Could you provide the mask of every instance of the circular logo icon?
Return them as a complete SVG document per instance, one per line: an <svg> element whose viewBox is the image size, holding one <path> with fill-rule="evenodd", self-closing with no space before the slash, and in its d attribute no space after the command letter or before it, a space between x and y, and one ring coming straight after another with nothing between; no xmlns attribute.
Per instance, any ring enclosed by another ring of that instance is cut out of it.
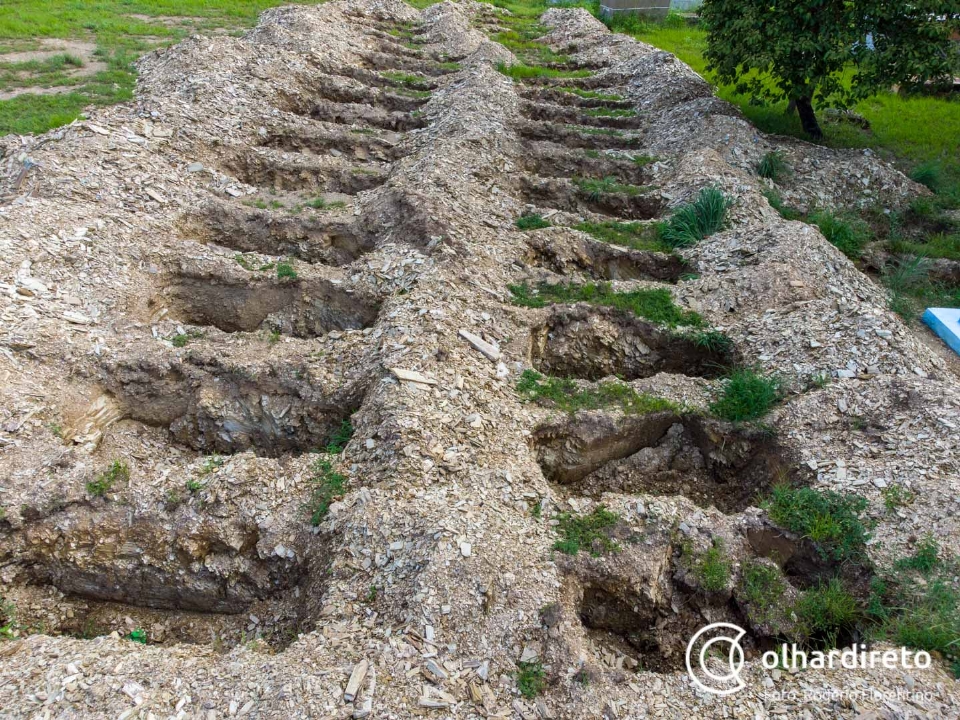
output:
<svg viewBox="0 0 960 720"><path fill-rule="evenodd" d="M732 623L717 622L700 629L691 639L686 649L686 666L689 676L696 687L708 693L724 696L733 694L743 689L745 685L740 677L744 664L744 653L740 641L747 631Z"/></svg>

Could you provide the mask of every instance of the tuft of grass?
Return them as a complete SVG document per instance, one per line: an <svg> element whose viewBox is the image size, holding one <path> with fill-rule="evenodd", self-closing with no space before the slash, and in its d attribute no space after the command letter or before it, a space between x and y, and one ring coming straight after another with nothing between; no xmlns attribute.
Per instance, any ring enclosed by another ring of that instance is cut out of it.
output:
<svg viewBox="0 0 960 720"><path fill-rule="evenodd" d="M731 565L723 551L722 542L718 539L714 539L712 547L703 554L697 561L694 567L694 573L705 591L712 592L719 592L725 589L729 582L731 574Z"/></svg>
<svg viewBox="0 0 960 720"><path fill-rule="evenodd" d="M325 452L329 454L338 454L342 452L354 434L354 427L349 419L344 419L331 435L325 448Z"/></svg>
<svg viewBox="0 0 960 720"><path fill-rule="evenodd" d="M810 214L808 220L817 226L826 239L852 260L859 259L865 247L871 238L869 227L863 220L852 216L841 216L825 210L821 210Z"/></svg>
<svg viewBox="0 0 960 720"><path fill-rule="evenodd" d="M664 252L672 249L660 240L658 225L638 222L602 221L604 222L582 222L574 226L574 229L587 233L599 241L636 250L644 250Z"/></svg>
<svg viewBox="0 0 960 720"><path fill-rule="evenodd" d="M201 338L205 335L202 331L196 330L191 330L185 333L178 333L171 338L171 342L174 347L179 348L185 347L190 341Z"/></svg>
<svg viewBox="0 0 960 720"><path fill-rule="evenodd" d="M755 420L766 414L781 397L781 385L777 378L761 374L753 369L745 368L736 371L727 378L720 395L709 407L712 413L718 417L733 422Z"/></svg>
<svg viewBox="0 0 960 720"><path fill-rule="evenodd" d="M609 532L619 521L619 515L606 509L603 505L599 505L594 511L586 515L575 515L567 512L558 516L558 528L561 538L554 543L553 549L568 555L576 555L583 548L595 557L607 552L616 552L620 549L619 544L609 536Z"/></svg>
<svg viewBox="0 0 960 720"><path fill-rule="evenodd" d="M133 642L146 645L148 641L148 636L147 631L141 628L136 628L127 635L127 639Z"/></svg>
<svg viewBox="0 0 960 720"><path fill-rule="evenodd" d="M313 526L318 526L327 514L331 505L344 494L346 486L346 477L335 471L329 460L321 458L315 461L312 467L312 475L310 479L315 487L312 495L306 506L310 517L310 521Z"/></svg>
<svg viewBox="0 0 960 720"><path fill-rule="evenodd" d="M933 192L938 192L944 187L944 173L942 161L938 160L933 160L924 162L915 167L909 174L910 179L925 186Z"/></svg>
<svg viewBox="0 0 960 720"><path fill-rule="evenodd" d="M87 483L86 488L88 493L95 497L102 497L106 495L117 482L129 482L129 469L126 463L120 460L113 460L106 470L100 473L94 480Z"/></svg>
<svg viewBox="0 0 960 720"><path fill-rule="evenodd" d="M740 592L743 599L749 604L752 618L758 623L767 622L776 616L786 588L782 573L776 565L763 563L755 561L748 561L743 564L740 585Z"/></svg>
<svg viewBox="0 0 960 720"><path fill-rule="evenodd" d="M893 512L897 509L911 504L914 500L916 496L913 492L901 485L896 484L892 484L885 487L881 490L881 495L885 507L888 512Z"/></svg>
<svg viewBox="0 0 960 720"><path fill-rule="evenodd" d="M774 190L769 188L764 188L762 193L769 203L771 207L775 210L786 220L800 220L804 216L800 212L788 206L784 203L780 194Z"/></svg>
<svg viewBox="0 0 960 720"><path fill-rule="evenodd" d="M756 166L757 174L761 177L775 181L788 174L789 168L781 151L776 150L766 153Z"/></svg>
<svg viewBox="0 0 960 720"><path fill-rule="evenodd" d="M865 556L865 545L870 536L862 516L867 507L867 501L861 497L829 491L821 491L810 488L793 488L786 485L779 485L773 488L770 498L762 504L771 520L776 524L809 539L817 544L822 555L839 561L848 560L862 560Z"/></svg>
<svg viewBox="0 0 960 720"><path fill-rule="evenodd" d="M515 222L515 226L519 229L525 231L545 228L551 226L551 223L538 214L531 214L519 217Z"/></svg>
<svg viewBox="0 0 960 720"><path fill-rule="evenodd" d="M249 259L242 253L238 253L234 257L237 263L246 270L253 272L264 272L274 268L275 264L271 262L257 266L251 263Z"/></svg>
<svg viewBox="0 0 960 720"><path fill-rule="evenodd" d="M290 263L282 262L277 264L277 275L278 279L295 279L299 276L296 271Z"/></svg>
<svg viewBox="0 0 960 720"><path fill-rule="evenodd" d="M545 671L542 664L539 661L517 662L518 670L516 676L517 686L522 696L528 699L532 699L541 694L546 687L546 678Z"/></svg>
<svg viewBox="0 0 960 720"><path fill-rule="evenodd" d="M896 644L939 653L955 668L960 667L960 592L957 588L957 576L960 569L955 557L946 555L931 537L922 541L915 554L896 562L890 575L878 584L878 596L880 612L876 613L881 622L878 635Z"/></svg>
<svg viewBox="0 0 960 720"><path fill-rule="evenodd" d="M718 187L708 187L702 189L696 199L691 203L679 206L661 228L661 240L672 248L688 247L697 243L712 234L720 230L726 225L728 211L732 202Z"/></svg>
<svg viewBox="0 0 960 720"><path fill-rule="evenodd" d="M536 65L528 65L521 63L509 65L501 61L497 63L496 69L503 74L514 80L521 81L526 79L545 78L581 78L591 76L592 72L584 69L576 70L563 70Z"/></svg>
<svg viewBox="0 0 960 720"><path fill-rule="evenodd" d="M525 284L507 286L513 296L513 303L524 307L541 308L553 304L583 302L595 305L611 307L626 311L655 323L670 327L687 326L700 327L703 323L702 317L695 312L684 310L675 304L669 291L665 288L641 289L625 292L614 292L609 283L579 285L574 283L566 284L540 283L534 291Z"/></svg>
<svg viewBox="0 0 960 720"><path fill-rule="evenodd" d="M680 413L682 409L670 401L650 395L637 393L629 385L613 382L602 382L593 387L581 389L572 379L544 376L528 368L522 373L517 385L517 392L528 401L549 401L559 409L570 413L613 406L618 406L627 414L645 414L665 411Z"/></svg>
<svg viewBox="0 0 960 720"><path fill-rule="evenodd" d="M608 176L600 179L592 178L575 178L574 183L579 190L583 193L592 201L597 201L605 195L612 194L624 194L632 197L639 194L643 191L642 187L631 185L618 183L615 178Z"/></svg>
<svg viewBox="0 0 960 720"><path fill-rule="evenodd" d="M721 331L711 329L709 330L700 330L691 334L690 338L696 346L704 348L714 353L721 354L729 353L733 348L733 340L727 335Z"/></svg>
<svg viewBox="0 0 960 720"><path fill-rule="evenodd" d="M804 591L798 599L794 609L798 622L799 633L809 641L831 648L838 646L842 638L851 634L863 622L863 614L857 599L847 590L839 579L833 578L826 583Z"/></svg>
<svg viewBox="0 0 960 720"><path fill-rule="evenodd" d="M924 574L928 574L936 568L937 568L941 561L939 547L935 540L931 536L927 536L919 544L916 552L912 555L898 560L895 564L896 570L914 570Z"/></svg>
<svg viewBox="0 0 960 720"><path fill-rule="evenodd" d="M328 202L322 197L316 197L306 202L304 206L319 210L340 209L346 207L346 203L343 201L338 201Z"/></svg>

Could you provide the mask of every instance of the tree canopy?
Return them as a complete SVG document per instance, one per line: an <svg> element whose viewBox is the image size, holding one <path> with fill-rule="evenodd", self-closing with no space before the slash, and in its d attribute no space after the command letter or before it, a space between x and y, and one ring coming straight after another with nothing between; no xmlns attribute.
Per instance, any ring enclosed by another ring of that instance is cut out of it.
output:
<svg viewBox="0 0 960 720"><path fill-rule="evenodd" d="M701 17L708 31L707 68L715 73L717 80L763 101L789 100L795 104L805 131L816 138L822 136L814 111L815 106L843 107L896 84L906 89L951 81L957 62L957 51L949 36L960 26L957 0L703 0Z"/></svg>

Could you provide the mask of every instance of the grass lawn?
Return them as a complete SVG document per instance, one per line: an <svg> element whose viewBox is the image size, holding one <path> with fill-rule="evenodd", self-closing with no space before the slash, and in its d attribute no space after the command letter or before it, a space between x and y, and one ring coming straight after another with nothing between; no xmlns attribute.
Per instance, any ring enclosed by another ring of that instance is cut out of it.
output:
<svg viewBox="0 0 960 720"><path fill-rule="evenodd" d="M258 14L266 8L283 4L315 4L323 0L304 0L298 2L271 0L4 0L0 5L0 92L32 87L41 88L58 87L66 90L55 94L25 93L0 102L0 135L11 133L39 133L73 121L89 105L106 105L131 99L135 80L132 63L143 53L154 48L171 44L193 33L238 33L255 24ZM52 52L26 59L11 55L41 51L50 48L50 40L78 41L96 46L90 58L83 58L72 52ZM93 62L103 63L93 74L83 74L77 71Z"/></svg>

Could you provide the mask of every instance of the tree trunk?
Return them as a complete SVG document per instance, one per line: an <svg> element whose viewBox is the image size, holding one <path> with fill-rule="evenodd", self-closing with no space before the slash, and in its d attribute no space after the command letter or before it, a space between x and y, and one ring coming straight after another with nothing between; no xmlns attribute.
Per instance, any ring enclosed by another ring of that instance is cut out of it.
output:
<svg viewBox="0 0 960 720"><path fill-rule="evenodd" d="M818 140L823 138L823 133L818 123L812 104L811 97L802 97L796 99L796 107L804 132L814 139Z"/></svg>

